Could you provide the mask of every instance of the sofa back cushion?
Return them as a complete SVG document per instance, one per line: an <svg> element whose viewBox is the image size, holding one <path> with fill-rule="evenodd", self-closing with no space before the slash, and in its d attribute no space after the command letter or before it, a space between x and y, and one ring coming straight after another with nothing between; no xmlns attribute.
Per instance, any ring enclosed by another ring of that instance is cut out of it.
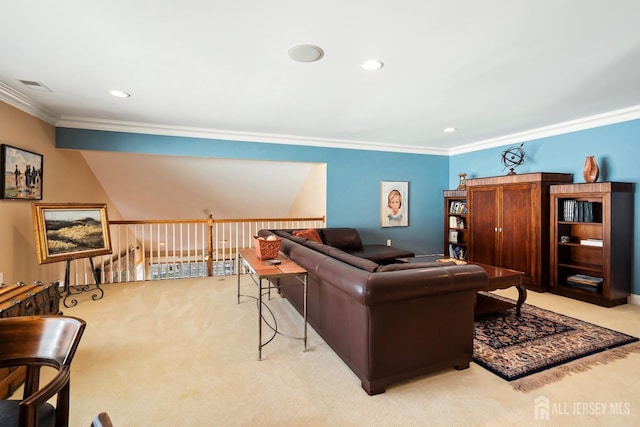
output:
<svg viewBox="0 0 640 427"><path fill-rule="evenodd" d="M322 241L326 244L345 251L357 251L362 249L363 245L357 230L353 228L326 228L320 230L322 234Z"/></svg>
<svg viewBox="0 0 640 427"><path fill-rule="evenodd" d="M350 265L369 272L374 272L379 266L379 264L373 261L349 254L338 248L314 241L301 236L292 234L282 230L275 230L274 233L282 237L307 247L321 253L329 256Z"/></svg>

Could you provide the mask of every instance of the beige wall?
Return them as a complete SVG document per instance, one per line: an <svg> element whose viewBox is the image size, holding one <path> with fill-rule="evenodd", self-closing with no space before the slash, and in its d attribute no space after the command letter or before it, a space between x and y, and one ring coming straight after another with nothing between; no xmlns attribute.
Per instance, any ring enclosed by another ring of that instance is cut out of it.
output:
<svg viewBox="0 0 640 427"><path fill-rule="evenodd" d="M325 215L326 211L326 164L312 164L309 172L295 200L287 214L288 217L313 217ZM322 211L322 214L317 214Z"/></svg>
<svg viewBox="0 0 640 427"><path fill-rule="evenodd" d="M50 203L84 202L89 203L107 203L109 219L121 219L110 202L103 189L79 152L55 148L55 127L7 104L0 102L0 143L6 144L43 155L43 202ZM28 283L37 280L47 282L64 278L64 262L40 265L37 262L31 209L32 201L12 200L0 200L0 273L3 273L3 283L12 284L20 281Z"/></svg>

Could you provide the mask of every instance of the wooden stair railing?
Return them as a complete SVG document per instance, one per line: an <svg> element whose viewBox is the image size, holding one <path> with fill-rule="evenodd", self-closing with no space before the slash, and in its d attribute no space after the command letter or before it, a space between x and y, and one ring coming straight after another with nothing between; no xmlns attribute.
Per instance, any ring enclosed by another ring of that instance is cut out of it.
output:
<svg viewBox="0 0 640 427"><path fill-rule="evenodd" d="M325 217L216 219L209 215L206 219L166 220L118 220L109 222L113 253L93 258L93 262L102 283L126 282L214 276L235 274L237 267L237 259L236 254L238 249L253 247L253 238L260 229L295 228L325 228ZM94 282L90 264L87 259L78 259L71 262L70 286L83 286Z"/></svg>

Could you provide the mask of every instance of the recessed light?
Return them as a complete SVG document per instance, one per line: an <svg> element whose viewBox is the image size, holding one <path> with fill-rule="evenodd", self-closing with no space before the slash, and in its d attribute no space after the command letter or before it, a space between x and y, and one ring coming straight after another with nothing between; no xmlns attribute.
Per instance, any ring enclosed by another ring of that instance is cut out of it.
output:
<svg viewBox="0 0 640 427"><path fill-rule="evenodd" d="M457 129L454 127L448 127L444 129L444 132L448 133L455 132Z"/></svg>
<svg viewBox="0 0 640 427"><path fill-rule="evenodd" d="M117 90L112 90L108 92L113 96L121 98L127 98L131 96L129 93L123 91Z"/></svg>
<svg viewBox="0 0 640 427"><path fill-rule="evenodd" d="M323 50L320 47L313 45L302 44L293 46L288 50L288 54L290 58L298 62L313 62L317 61L322 58L324 54Z"/></svg>
<svg viewBox="0 0 640 427"><path fill-rule="evenodd" d="M361 68L366 71L375 71L381 69L383 66L383 62L379 60L367 60L361 64Z"/></svg>

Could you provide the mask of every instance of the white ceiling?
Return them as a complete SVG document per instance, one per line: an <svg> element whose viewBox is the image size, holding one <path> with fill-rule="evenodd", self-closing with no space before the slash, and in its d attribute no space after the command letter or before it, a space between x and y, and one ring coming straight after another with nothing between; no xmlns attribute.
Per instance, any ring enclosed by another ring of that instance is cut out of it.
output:
<svg viewBox="0 0 640 427"><path fill-rule="evenodd" d="M55 125L75 127L181 133L199 132L229 139L368 148L446 154L484 144L523 138L529 133L592 116L608 116L613 112L640 117L640 0L488 0L420 1L386 0L273 0L269 1L161 0L67 0L63 2L4 0L1 7L3 18L0 27L0 93L1 99L35 109ZM325 51L324 57L316 63L296 63L287 56L288 48L299 43L314 43ZM386 65L378 72L364 72L358 65L368 58L380 58ZM26 87L20 80L40 81L53 92L37 92ZM132 93L131 99L117 99L107 93L114 88ZM454 125L459 131L447 135L442 130Z"/></svg>

